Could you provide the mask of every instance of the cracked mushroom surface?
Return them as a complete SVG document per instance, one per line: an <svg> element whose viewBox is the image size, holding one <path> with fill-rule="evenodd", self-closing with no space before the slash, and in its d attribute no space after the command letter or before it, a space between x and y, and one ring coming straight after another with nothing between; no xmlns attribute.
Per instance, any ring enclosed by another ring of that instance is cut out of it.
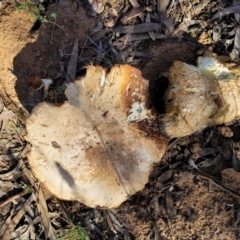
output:
<svg viewBox="0 0 240 240"><path fill-rule="evenodd" d="M154 110L148 108L148 82L141 75L139 70L127 65L116 65L109 71L99 66L89 65L85 76L68 85L65 94L69 100L60 106L44 102L36 105L27 121L27 140L33 145L28 156L29 163L36 177L55 195L59 198L67 200L77 200L91 207L115 208L135 193L143 189L147 182L154 163L159 162L167 147L167 140L160 136L154 136L142 129L155 118Z"/></svg>

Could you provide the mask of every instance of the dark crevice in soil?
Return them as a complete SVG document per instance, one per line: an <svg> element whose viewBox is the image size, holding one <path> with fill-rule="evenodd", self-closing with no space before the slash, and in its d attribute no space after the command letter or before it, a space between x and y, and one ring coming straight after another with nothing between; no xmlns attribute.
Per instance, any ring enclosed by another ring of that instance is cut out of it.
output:
<svg viewBox="0 0 240 240"><path fill-rule="evenodd" d="M164 94L169 84L168 79L165 77L161 76L158 80L153 80L149 81L149 88L150 100L154 106L157 112L161 114L165 113L164 96Z"/></svg>

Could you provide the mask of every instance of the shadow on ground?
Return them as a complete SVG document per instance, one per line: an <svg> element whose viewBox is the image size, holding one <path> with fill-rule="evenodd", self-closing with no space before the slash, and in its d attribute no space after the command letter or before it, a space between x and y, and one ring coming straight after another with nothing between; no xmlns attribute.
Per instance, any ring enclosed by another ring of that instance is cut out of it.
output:
<svg viewBox="0 0 240 240"><path fill-rule="evenodd" d="M80 3L74 4L70 1L63 1L57 4L50 5L46 14L49 21L48 23L42 23L38 30L38 37L36 41L32 43L28 43L15 57L13 63L14 69L14 73L17 77L15 88L19 99L23 106L30 111L37 103L43 101L43 89L39 90L33 90L37 87L34 81L35 77L46 78L50 78L54 80L54 85L60 84L64 77L64 73L71 53L75 38L77 36L79 43L81 56L78 58L83 62L89 63L92 55L93 54L90 49L86 47L87 37L88 32L93 28L95 19L86 15L84 10ZM51 13L56 13L57 17L55 19L51 17ZM30 38L33 31L30 31Z"/></svg>

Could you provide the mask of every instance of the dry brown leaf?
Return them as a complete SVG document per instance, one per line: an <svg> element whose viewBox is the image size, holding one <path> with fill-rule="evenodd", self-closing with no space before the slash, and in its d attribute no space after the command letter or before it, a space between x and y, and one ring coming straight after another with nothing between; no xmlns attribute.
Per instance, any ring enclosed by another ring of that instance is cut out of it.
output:
<svg viewBox="0 0 240 240"><path fill-rule="evenodd" d="M235 142L231 141L230 144L232 151L232 159L231 163L234 170L238 172L240 172L240 162L239 157L240 159L240 153L239 149L238 142Z"/></svg>
<svg viewBox="0 0 240 240"><path fill-rule="evenodd" d="M210 21L213 21L217 19L218 18L225 16L229 14L235 13L239 13L240 11L240 5L235 5L237 6L232 6L224 9L220 11L214 15L213 16Z"/></svg>
<svg viewBox="0 0 240 240"><path fill-rule="evenodd" d="M165 183L171 180L174 174L174 171L170 169L162 173L159 177L157 181L161 183Z"/></svg>
<svg viewBox="0 0 240 240"><path fill-rule="evenodd" d="M208 30L210 31L203 31L200 35L198 39L198 42L203 45L208 45L212 43L212 36L211 38L212 34L212 30Z"/></svg>
<svg viewBox="0 0 240 240"><path fill-rule="evenodd" d="M39 212L41 212L42 219L42 223L44 227L45 239L53 240L56 239L53 228L52 229L51 221L49 217L48 210L45 198L44 197L43 191L42 191L41 187L38 188L37 199L37 205Z"/></svg>
<svg viewBox="0 0 240 240"><path fill-rule="evenodd" d="M234 42L234 46L230 54L231 59L235 61L238 61L239 60L240 48L240 26L238 26L235 34Z"/></svg>
<svg viewBox="0 0 240 240"><path fill-rule="evenodd" d="M17 152L10 153L8 154L4 154L0 155L0 160L8 161L16 159L21 153L21 151L17 151Z"/></svg>
<svg viewBox="0 0 240 240"><path fill-rule="evenodd" d="M133 62L134 58L133 56L129 56L126 61L127 64L128 62L128 64Z"/></svg>
<svg viewBox="0 0 240 240"><path fill-rule="evenodd" d="M1 190L6 189L12 188L11 189L15 188L19 188L21 186L19 184L11 182L12 181L1 181L0 179L0 188Z"/></svg>
<svg viewBox="0 0 240 240"><path fill-rule="evenodd" d="M209 174L211 177L211 175L215 175L220 172L223 166L223 162L224 160L221 154L218 154L215 158L211 158L207 159L204 161L198 164L198 165L202 172L206 173L204 174Z"/></svg>
<svg viewBox="0 0 240 240"><path fill-rule="evenodd" d="M132 8L131 10L124 14L122 18L121 17L121 22L123 25L127 25L128 24L134 19L136 19L136 17L140 17L141 18L143 17L143 13L145 8L141 7L137 7L139 8Z"/></svg>
<svg viewBox="0 0 240 240"><path fill-rule="evenodd" d="M188 32L188 28L192 25L199 24L201 28L205 28L208 25L206 21L202 20L186 20L180 24L177 29L175 29L172 35L173 36L181 37L183 33Z"/></svg>
<svg viewBox="0 0 240 240"><path fill-rule="evenodd" d="M170 1L168 0L158 0L157 3L158 12L160 13L161 17L164 17L165 13L166 13L167 7L168 6Z"/></svg>
<svg viewBox="0 0 240 240"><path fill-rule="evenodd" d="M10 110L9 110L5 107L4 107L2 112L0 114L0 121L12 119L12 118L14 115L14 113Z"/></svg>
<svg viewBox="0 0 240 240"><path fill-rule="evenodd" d="M28 193L28 189L25 190L20 193L13 196L9 198L5 201L0 204L0 208L6 205L10 202L14 202L15 200Z"/></svg>
<svg viewBox="0 0 240 240"><path fill-rule="evenodd" d="M148 33L152 40L156 40L155 34L154 31L152 31L148 32ZM150 17L149 11L146 16L145 22L150 23L151 22Z"/></svg>
<svg viewBox="0 0 240 240"><path fill-rule="evenodd" d="M67 75L70 81L74 80L76 77L77 62L78 58L78 40L76 37L74 44L71 55L68 66L67 71Z"/></svg>
<svg viewBox="0 0 240 240"><path fill-rule="evenodd" d="M3 107L3 109L1 113L0 114L0 124L2 120L2 125L0 129L0 138L1 138L3 131L5 128L6 121L12 119L14 115L14 113L10 110L9 110L5 107Z"/></svg>
<svg viewBox="0 0 240 240"><path fill-rule="evenodd" d="M217 150L219 149L208 147L206 148L202 148L198 153L200 157L202 157L213 154L219 151Z"/></svg>
<svg viewBox="0 0 240 240"><path fill-rule="evenodd" d="M115 234L117 234L117 232L113 225L112 221L108 213L108 210L104 210L104 215L107 221L107 223L111 231Z"/></svg>
<svg viewBox="0 0 240 240"><path fill-rule="evenodd" d="M169 34L173 33L174 29L174 21L171 19L167 18L163 18L162 22L165 26L167 29L167 30L166 34L170 35Z"/></svg>
<svg viewBox="0 0 240 240"><path fill-rule="evenodd" d="M100 30L99 30L95 32L91 35L91 40L92 38L93 42L97 42L98 41L106 34L108 30L105 28Z"/></svg>
<svg viewBox="0 0 240 240"><path fill-rule="evenodd" d="M207 173L204 172L199 169L201 168L198 168L198 167L193 160L193 159L190 158L188 161L189 165L190 165L197 170L202 174L207 177L210 179L208 180L212 180L216 178L212 176L207 174Z"/></svg>
<svg viewBox="0 0 240 240"><path fill-rule="evenodd" d="M160 25L157 23L141 23L143 24L139 24L131 26L122 26L116 27L108 30L113 31L123 33L143 33L156 30L158 29Z"/></svg>
<svg viewBox="0 0 240 240"><path fill-rule="evenodd" d="M54 234L53 229L51 225L51 222L48 215L48 210L45 198L42 190L41 187L37 187L36 181L34 176L32 174L26 167L23 161L21 160L20 159L19 163L23 172L23 174L28 180L35 189L37 189L37 199L36 203L37 203L38 210L41 214L42 218L42 223L44 227L45 237L50 240L56 239Z"/></svg>
<svg viewBox="0 0 240 240"><path fill-rule="evenodd" d="M25 224L21 226L14 230L14 231L11 235L11 240L19 240L32 239L36 239L37 237L35 233L34 223L32 219L27 215L25 215L24 218L24 222Z"/></svg>
<svg viewBox="0 0 240 240"><path fill-rule="evenodd" d="M239 13L235 13L234 15L237 22L240 23L240 14ZM238 5L240 5L240 0L233 0L233 6Z"/></svg>
<svg viewBox="0 0 240 240"><path fill-rule="evenodd" d="M166 192L165 198L166 204L166 211L171 221L175 218L176 214L176 209L174 205L174 202L173 197L169 190L167 191Z"/></svg>
<svg viewBox="0 0 240 240"><path fill-rule="evenodd" d="M2 112L4 108L4 104L2 98L0 98L0 114Z"/></svg>
<svg viewBox="0 0 240 240"><path fill-rule="evenodd" d="M31 207L30 207L32 202L37 200L34 193L32 193L30 197L26 200L18 212L11 220L11 224L8 224L7 228L2 238L7 240L11 239L11 235L14 231L15 228L25 213L30 211Z"/></svg>
<svg viewBox="0 0 240 240"><path fill-rule="evenodd" d="M150 37L148 33L142 33L138 34L127 34L120 38L116 40L113 44L115 46L122 45L124 41L125 45L126 44L130 42L132 42L136 41L149 39ZM166 36L164 34L160 34L155 32L154 34L156 39L164 39Z"/></svg>
<svg viewBox="0 0 240 240"><path fill-rule="evenodd" d="M17 176L20 174L20 169L21 171L22 165L20 161L15 167L14 169L13 169L9 172L2 174L0 174L0 179L2 180L6 180L4 181L8 180L12 180Z"/></svg>
<svg viewBox="0 0 240 240"><path fill-rule="evenodd" d="M4 154L0 155L0 160L6 160L4 161L13 160L21 156L21 157L25 157L28 151L29 151L30 146L29 144L25 146L23 150L19 151L12 152L8 154ZM5 176L5 175L0 175L0 179L4 178ZM11 173L7 173L6 172L6 177L8 174L12 174Z"/></svg>
<svg viewBox="0 0 240 240"><path fill-rule="evenodd" d="M0 139L0 153L3 154L7 153L9 149L9 148L13 148L15 147L15 143L12 141L8 139Z"/></svg>
<svg viewBox="0 0 240 240"><path fill-rule="evenodd" d="M152 199L151 203L152 203L154 209L154 213L157 214L161 213L160 212L159 201L159 196L154 196Z"/></svg>
<svg viewBox="0 0 240 240"><path fill-rule="evenodd" d="M140 7L139 3L135 0L129 0L129 1L134 8Z"/></svg>
<svg viewBox="0 0 240 240"><path fill-rule="evenodd" d="M10 225L15 211L15 209L11 209L13 210L10 210L9 216L6 219L4 223L0 228L0 239L3 240L9 240L7 232L8 225Z"/></svg>
<svg viewBox="0 0 240 240"><path fill-rule="evenodd" d="M114 227L117 231L122 233L123 234L124 233L124 229L123 229L121 224L120 223L114 215L114 214L111 210L107 210L110 217L112 221Z"/></svg>

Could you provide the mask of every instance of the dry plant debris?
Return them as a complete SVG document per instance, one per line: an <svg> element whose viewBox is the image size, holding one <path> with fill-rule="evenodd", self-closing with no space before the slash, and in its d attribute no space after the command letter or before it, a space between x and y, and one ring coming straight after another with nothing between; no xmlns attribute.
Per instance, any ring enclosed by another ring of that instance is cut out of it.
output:
<svg viewBox="0 0 240 240"><path fill-rule="evenodd" d="M38 187L37 191L40 193L36 195L36 191L32 191L32 188L36 190L36 186L36 181L32 174L26 167L22 159L26 159L26 155L29 150L30 146L26 144L24 139L25 131L22 124L14 113L7 109L1 98L0 105L1 135L0 144L1 142L0 155L1 159L0 164L0 197L1 201L0 208L1 208L0 235L0 239L33 239L37 237L34 224L43 223L47 236L51 239L55 239L49 220L48 213L44 214L47 209L44 196L39 196L42 190ZM30 186L25 185L17 180L24 176L29 182ZM33 209L35 209L34 203L36 203L39 207L37 212ZM37 215L40 213L42 214L42 219ZM23 220L23 224L18 224Z"/></svg>
<svg viewBox="0 0 240 240"><path fill-rule="evenodd" d="M15 13L9 4L0 3L1 31L1 87L0 91L7 103L4 110L10 119L1 118L1 131L0 147L2 160L0 162L0 203L1 207L0 224L0 237L4 239L56 239L53 233L62 232L58 236L65 239L80 230L79 223L86 229L90 239L172 239L239 239L239 201L237 184L239 165L239 124L237 120L232 125L206 129L200 134L177 139L171 142L160 165L155 167L145 188L115 210L107 211L99 209L89 209L77 202L58 201L44 191L44 199L37 182L28 170L26 159L27 148L25 145L23 119L19 122L15 120L19 115L12 116L12 111L19 107L14 87L15 81L20 89L29 89L24 80L30 77L52 78L56 87L60 76L66 77L65 66L71 51L76 34L79 38L84 35L79 30L79 16L91 32L88 38L79 42L80 51L78 62L77 71L81 71L89 62L111 67L114 63L128 63L139 66L148 55L146 51L146 40L155 40L156 47L151 49L164 48L165 41L175 41L175 46L179 46L173 38L195 40L204 45L201 51L208 49L222 55L230 55L232 60L239 62L239 25L238 0L233 0L233 6L227 1L181 1L122 1L118 0L110 1L89 0L98 14L98 25L92 28L90 18L86 18L81 4L88 1L61 1L57 4L50 5L47 12L48 19L52 12L57 12L56 24L63 28L42 23L39 31L41 36L35 45L28 44L12 65L12 59L26 43L33 42L37 39L36 35L28 34L33 22L26 11ZM32 96L21 92L24 97L21 101L22 105L32 104ZM163 56L158 56L160 60L167 61L174 46L167 48ZM160 68L156 76L162 75L167 76L168 68ZM56 101L56 97L53 93L57 89L49 89L49 99ZM206 173L215 175L213 179L199 175ZM199 170L187 163L190 157ZM28 184L32 191L24 188L22 183ZM9 43L12 51L4 52ZM175 60L190 61L172 57L171 64ZM56 140L52 146L60 146ZM88 54L82 54L86 49ZM15 108L10 104L12 100ZM72 226L72 220L76 225Z"/></svg>

